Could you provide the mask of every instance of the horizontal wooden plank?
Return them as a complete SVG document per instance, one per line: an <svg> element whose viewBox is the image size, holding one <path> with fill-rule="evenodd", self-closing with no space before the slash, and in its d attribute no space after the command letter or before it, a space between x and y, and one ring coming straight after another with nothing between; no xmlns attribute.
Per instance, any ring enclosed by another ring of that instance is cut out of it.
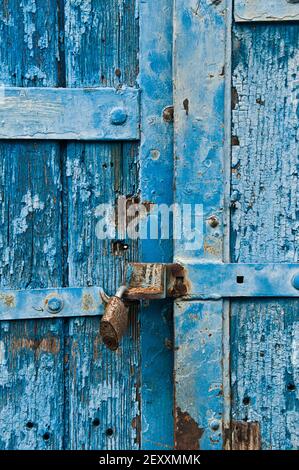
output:
<svg viewBox="0 0 299 470"><path fill-rule="evenodd" d="M269 0L265 1L257 0L235 0L234 14L236 22L244 22L267 21L292 21L299 20L299 0Z"/></svg>
<svg viewBox="0 0 299 470"><path fill-rule="evenodd" d="M113 88L84 88L80 89L68 88L34 88L2 87L0 98L0 139L33 139L74 140L135 140L139 138L139 117L138 90L133 88L125 88L117 90Z"/></svg>
<svg viewBox="0 0 299 470"><path fill-rule="evenodd" d="M4 290L0 291L0 320L17 320L65 317L91 316L102 315L104 312L104 304L101 297L103 290L97 287L89 287L87 288L75 288L20 290Z"/></svg>

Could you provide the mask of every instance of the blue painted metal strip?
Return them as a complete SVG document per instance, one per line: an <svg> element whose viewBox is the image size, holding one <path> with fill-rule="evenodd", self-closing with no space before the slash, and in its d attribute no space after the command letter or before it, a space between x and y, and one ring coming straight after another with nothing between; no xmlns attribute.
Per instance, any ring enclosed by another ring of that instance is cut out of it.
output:
<svg viewBox="0 0 299 470"><path fill-rule="evenodd" d="M139 138L139 118L138 89L126 87L122 89L106 88L87 88L83 89L65 88L30 88L2 87L0 101L0 139L27 139L100 140L135 140Z"/></svg>
<svg viewBox="0 0 299 470"><path fill-rule="evenodd" d="M244 22L267 21L292 21L299 20L299 2L295 0L269 0L265 1L257 0L235 0L234 16L236 22Z"/></svg>
<svg viewBox="0 0 299 470"><path fill-rule="evenodd" d="M192 263L184 265L190 282L190 292L188 297L194 299L213 299L215 300L223 298L274 297L299 297L299 265L294 263L292 264L247 264L238 263L232 264L213 264Z"/></svg>
<svg viewBox="0 0 299 470"><path fill-rule="evenodd" d="M222 351L221 347L222 341L222 302L182 302L178 301L175 305L176 332L175 339L175 350L177 351L175 364L176 394L176 447L181 450L212 449L219 449L222 445L222 417L223 409L222 396L223 392L222 383Z"/></svg>
<svg viewBox="0 0 299 470"><path fill-rule="evenodd" d="M86 288L60 288L54 289L18 290L0 290L0 320L12 320L39 319L63 317L95 316L104 314L104 305L101 297L102 289L97 287L90 287ZM52 313L56 309L57 313Z"/></svg>
<svg viewBox="0 0 299 470"><path fill-rule="evenodd" d="M183 238L175 242L175 261L187 261L191 264L198 262L223 262L224 169L225 76L226 46L226 19L230 13L226 2L212 2L208 0L175 0L174 64L175 96L175 202L181 204L201 205L203 212L203 243L198 243L190 249ZM222 379L223 372L221 364L222 350L222 301L217 302L207 302L201 307L186 305L175 309L175 334L176 338L175 359L175 384L176 390L175 419L176 449L221 449L223 445L221 432L222 422L211 439L207 416L214 417L220 422L222 418L218 412L223 409ZM202 313L197 314L196 321L184 321L180 310L186 310L199 308ZM211 347L205 347L210 333L212 338ZM217 389L214 399L210 400L210 390ZM193 345L192 352L187 352L191 341ZM211 219L218 222L211 224ZM201 386L204 379L206 386Z"/></svg>

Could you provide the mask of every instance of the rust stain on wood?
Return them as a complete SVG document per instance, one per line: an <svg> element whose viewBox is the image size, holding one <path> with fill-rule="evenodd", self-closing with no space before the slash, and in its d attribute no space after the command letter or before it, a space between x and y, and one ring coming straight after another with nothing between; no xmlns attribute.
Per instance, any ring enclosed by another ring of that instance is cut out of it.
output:
<svg viewBox="0 0 299 470"><path fill-rule="evenodd" d="M197 422L186 412L182 412L182 411L178 406L176 410L175 435L175 450L200 450L200 440L204 432L204 430L198 426Z"/></svg>
<svg viewBox="0 0 299 470"><path fill-rule="evenodd" d="M43 352L46 353L58 354L60 350L60 339L55 337L51 336L46 338L40 339L16 338L13 339L12 344L12 350L14 353L23 349L26 350L32 350L39 354Z"/></svg>
<svg viewBox="0 0 299 470"><path fill-rule="evenodd" d="M261 450L261 437L260 426L258 422L233 421L231 431L232 429L232 450Z"/></svg>

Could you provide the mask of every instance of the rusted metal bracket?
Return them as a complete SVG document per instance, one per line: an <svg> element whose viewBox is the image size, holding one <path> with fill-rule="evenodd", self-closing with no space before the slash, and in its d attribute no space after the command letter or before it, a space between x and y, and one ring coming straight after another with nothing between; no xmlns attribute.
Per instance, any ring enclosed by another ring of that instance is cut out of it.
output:
<svg viewBox="0 0 299 470"><path fill-rule="evenodd" d="M128 289L125 294L125 298L128 300L153 300L164 299L168 297L173 298L181 297L187 295L188 291L188 286L186 274L184 267L179 264L144 263L143 263L130 263L126 276Z"/></svg>
<svg viewBox="0 0 299 470"><path fill-rule="evenodd" d="M77 287L25 290L11 290L7 289L0 291L0 320L17 320L73 317L82 316L100 316L104 314L110 299L101 287L94 287L83 288ZM168 297L179 297L187 293L183 280L184 270L181 266L174 264L136 264L129 264L125 278L127 287L123 297L124 302L161 299Z"/></svg>

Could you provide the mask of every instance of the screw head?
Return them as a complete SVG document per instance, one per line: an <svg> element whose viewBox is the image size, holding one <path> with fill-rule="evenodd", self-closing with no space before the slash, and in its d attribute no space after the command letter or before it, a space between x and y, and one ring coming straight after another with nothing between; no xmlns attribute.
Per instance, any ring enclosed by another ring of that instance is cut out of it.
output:
<svg viewBox="0 0 299 470"><path fill-rule="evenodd" d="M50 313L55 314L59 313L63 308L63 300L57 297L52 297L48 299L47 305L47 309Z"/></svg>
<svg viewBox="0 0 299 470"><path fill-rule="evenodd" d="M209 217L208 220L209 225L213 228L215 228L219 225L219 221L217 217L214 215L213 215Z"/></svg>
<svg viewBox="0 0 299 470"><path fill-rule="evenodd" d="M127 118L127 114L125 110L122 108L115 108L111 111L110 115L110 119L112 124L115 125L122 125L126 122Z"/></svg>
<svg viewBox="0 0 299 470"><path fill-rule="evenodd" d="M299 290L299 273L295 275L294 276L292 280L292 284L295 289Z"/></svg>
<svg viewBox="0 0 299 470"><path fill-rule="evenodd" d="M220 424L221 423L217 420L213 420L210 424L211 429L214 431L215 431L219 430Z"/></svg>

